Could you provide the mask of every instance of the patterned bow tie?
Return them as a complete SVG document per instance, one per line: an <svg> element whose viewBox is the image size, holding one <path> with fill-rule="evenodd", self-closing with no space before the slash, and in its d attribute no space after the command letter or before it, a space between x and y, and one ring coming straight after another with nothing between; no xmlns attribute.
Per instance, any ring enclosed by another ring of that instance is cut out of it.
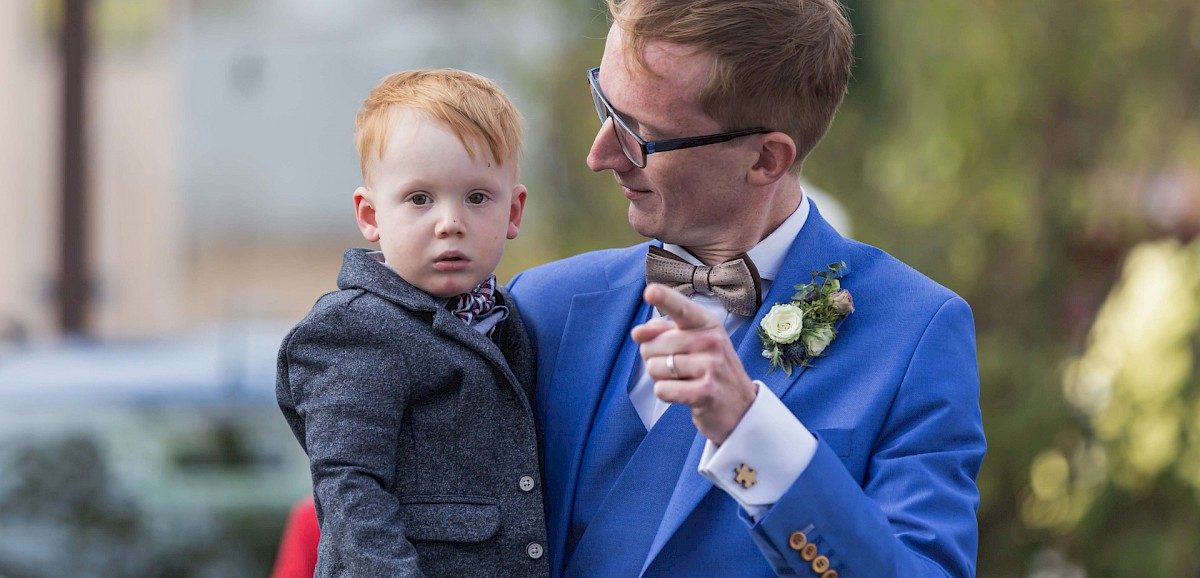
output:
<svg viewBox="0 0 1200 578"><path fill-rule="evenodd" d="M757 270L748 255L744 254L712 267L692 265L675 254L658 247L651 246L647 255L646 266L647 283L662 283L688 296L696 293L716 296L730 313L753 317L761 302L760 278Z"/></svg>
<svg viewBox="0 0 1200 578"><path fill-rule="evenodd" d="M471 326L476 320L487 315L495 306L496 277L492 275L469 292L458 295L455 299L449 302L454 305L449 308L454 315Z"/></svg>

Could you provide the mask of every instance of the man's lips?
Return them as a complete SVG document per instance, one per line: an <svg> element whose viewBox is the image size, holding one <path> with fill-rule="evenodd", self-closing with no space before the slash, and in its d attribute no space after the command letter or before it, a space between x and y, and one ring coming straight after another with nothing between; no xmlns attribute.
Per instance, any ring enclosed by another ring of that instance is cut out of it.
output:
<svg viewBox="0 0 1200 578"><path fill-rule="evenodd" d="M650 190L637 189L621 183L621 188L624 195L628 199L632 200L637 197L643 196L651 193Z"/></svg>

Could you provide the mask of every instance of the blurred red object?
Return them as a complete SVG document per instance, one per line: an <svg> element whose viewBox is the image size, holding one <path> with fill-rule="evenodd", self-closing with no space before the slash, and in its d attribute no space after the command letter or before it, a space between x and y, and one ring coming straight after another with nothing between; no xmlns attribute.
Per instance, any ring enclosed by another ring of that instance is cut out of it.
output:
<svg viewBox="0 0 1200 578"><path fill-rule="evenodd" d="M295 503L290 513L282 536L271 578L311 578L315 572L320 531L316 515L314 502L311 495Z"/></svg>

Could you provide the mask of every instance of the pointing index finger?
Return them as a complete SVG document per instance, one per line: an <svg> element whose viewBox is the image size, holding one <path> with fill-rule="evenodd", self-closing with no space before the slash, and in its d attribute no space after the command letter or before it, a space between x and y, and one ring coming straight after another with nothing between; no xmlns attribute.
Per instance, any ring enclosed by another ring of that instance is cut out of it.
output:
<svg viewBox="0 0 1200 578"><path fill-rule="evenodd" d="M661 284L653 283L648 285L643 294L645 301L659 310L663 315L671 318L679 329L687 330L694 329L704 329L718 326L719 322L701 307L695 304L681 293Z"/></svg>

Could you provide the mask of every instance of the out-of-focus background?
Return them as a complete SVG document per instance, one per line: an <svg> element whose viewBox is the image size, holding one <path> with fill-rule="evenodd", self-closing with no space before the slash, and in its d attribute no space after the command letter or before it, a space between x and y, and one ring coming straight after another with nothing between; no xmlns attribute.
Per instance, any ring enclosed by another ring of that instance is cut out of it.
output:
<svg viewBox="0 0 1200 578"><path fill-rule="evenodd" d="M370 88L388 72L413 67L458 67L493 77L508 90L528 121L522 177L531 190L521 237L509 245L499 276L580 251L639 242L625 222L625 202L608 176L588 173L583 161L597 125L583 73L599 61L607 23L600 0L0 0L0 542L0 578L263 576L269 571L288 507L310 490L305 459L274 406L274 357L281 336L334 281L344 247L361 245L350 200L360 175L351 137L354 113ZM984 421L990 448L981 473L979 577L1195 577L1200 565L1200 211L1200 5L1193 0L846 1L858 36L854 80L832 131L805 166L823 212L838 212L843 231L892 253L964 296L976 312Z"/></svg>

